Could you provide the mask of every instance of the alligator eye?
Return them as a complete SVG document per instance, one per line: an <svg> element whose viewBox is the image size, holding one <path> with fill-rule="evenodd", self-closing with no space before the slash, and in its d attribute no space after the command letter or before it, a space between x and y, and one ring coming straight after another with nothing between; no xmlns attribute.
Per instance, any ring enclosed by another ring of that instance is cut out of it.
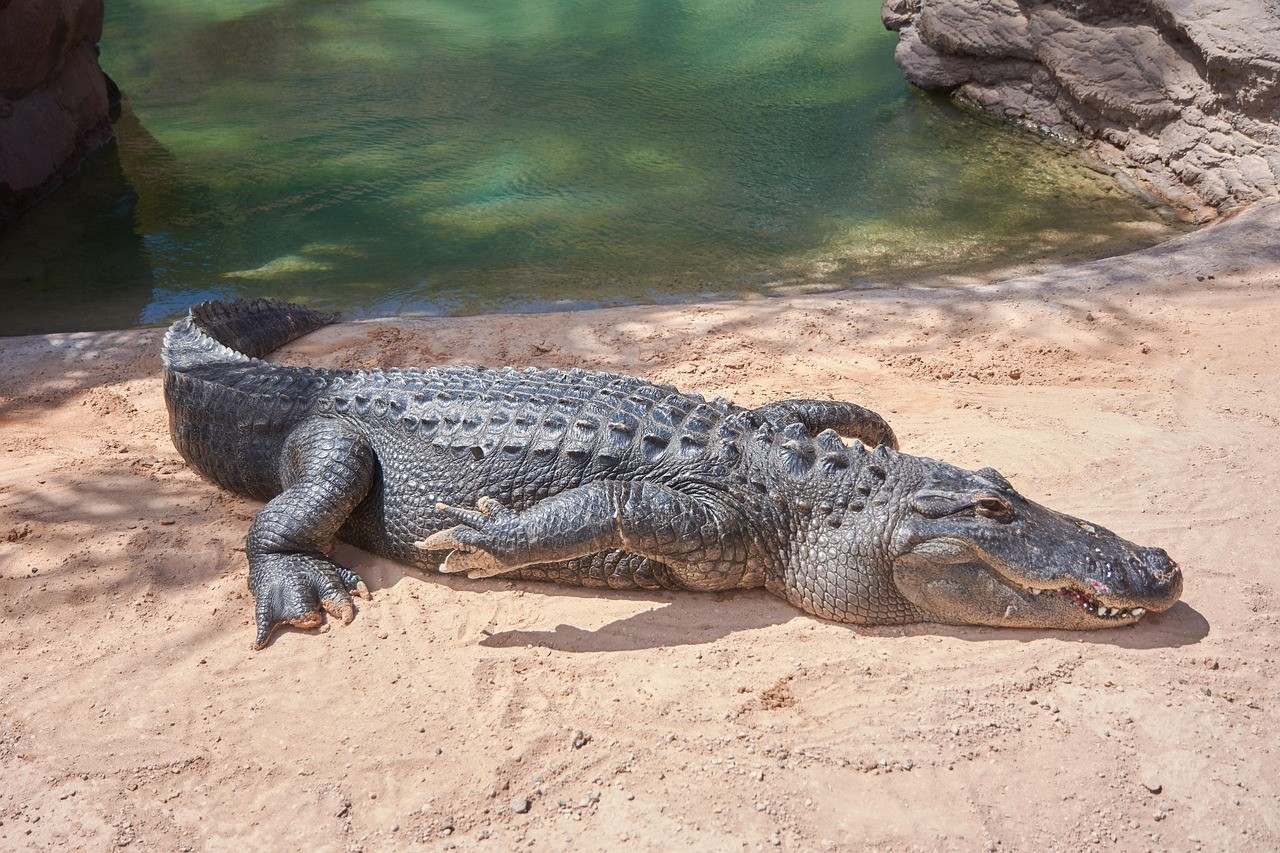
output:
<svg viewBox="0 0 1280 853"><path fill-rule="evenodd" d="M975 508L980 515L1002 520L1012 519L1014 510L1003 500L996 497L985 497L978 499L975 503Z"/></svg>

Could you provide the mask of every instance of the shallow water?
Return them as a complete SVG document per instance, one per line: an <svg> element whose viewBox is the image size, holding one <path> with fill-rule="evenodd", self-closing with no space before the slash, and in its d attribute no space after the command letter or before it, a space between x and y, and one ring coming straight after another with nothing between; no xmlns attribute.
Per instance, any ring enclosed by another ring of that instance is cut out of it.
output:
<svg viewBox="0 0 1280 853"><path fill-rule="evenodd" d="M0 233L0 284L7 296L0 334L157 324L210 296L267 295L299 299L354 316L523 310L843 288L928 272L1002 267L1033 259L1107 255L1158 242L1175 226L1072 153L907 88L891 58L897 35L883 31L875 0L364 0L119 0L108 4L101 62L127 95L117 143L25 218Z"/></svg>

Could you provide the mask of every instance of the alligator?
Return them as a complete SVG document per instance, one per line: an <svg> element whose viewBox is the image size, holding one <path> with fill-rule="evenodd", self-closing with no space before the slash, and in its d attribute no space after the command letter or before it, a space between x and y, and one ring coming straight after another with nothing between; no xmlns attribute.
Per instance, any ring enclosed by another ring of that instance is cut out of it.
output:
<svg viewBox="0 0 1280 853"><path fill-rule="evenodd" d="M495 576L615 589L727 590L762 586L816 617L863 625L933 623L1064 629L1092 629L1128 625L1176 603L1182 590L1182 572L1163 549L1136 546L1098 525L1048 509L1026 498L992 467L974 471L898 451L894 432L879 414L847 402L793 399L750 409L633 377L602 372L460 365L424 369L342 370L287 366L260 360L279 346L338 319L306 307L268 300L199 303L168 329L163 342L164 388L173 443L194 470L226 489L266 503L248 527L248 582L256 602L256 649L265 647L277 626L318 627L324 614L348 624L356 614L352 596L370 595L358 574L328 558L334 537L409 566L478 578Z"/></svg>

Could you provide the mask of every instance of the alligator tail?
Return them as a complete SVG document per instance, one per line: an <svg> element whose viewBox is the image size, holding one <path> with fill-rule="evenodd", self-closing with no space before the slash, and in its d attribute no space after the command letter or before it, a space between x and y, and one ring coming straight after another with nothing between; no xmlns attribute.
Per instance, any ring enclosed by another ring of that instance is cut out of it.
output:
<svg viewBox="0 0 1280 853"><path fill-rule="evenodd" d="M211 301L192 306L189 315L195 325L221 344L252 358L260 358L295 339L338 320L339 315L319 312L299 304L263 299L227 301Z"/></svg>
<svg viewBox="0 0 1280 853"><path fill-rule="evenodd" d="M298 304L260 298L251 300L209 301L191 307L188 316L173 324L167 332L162 350L162 357L167 368L177 370L212 361L238 361L260 358L295 339L338 320L340 315L320 312Z"/></svg>

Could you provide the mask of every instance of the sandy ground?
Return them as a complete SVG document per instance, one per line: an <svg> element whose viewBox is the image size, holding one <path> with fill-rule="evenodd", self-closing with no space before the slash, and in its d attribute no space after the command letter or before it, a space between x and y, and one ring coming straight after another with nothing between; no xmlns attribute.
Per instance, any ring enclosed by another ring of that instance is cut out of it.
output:
<svg viewBox="0 0 1280 853"><path fill-rule="evenodd" d="M630 372L752 405L787 396L831 396L865 403L889 417L908 451L1001 470L1027 495L1171 552L1186 571L1185 601L1133 628L1083 634L927 626L872 630L820 622L767 594L629 594L423 576L342 545L336 551L374 590L350 627L280 634L266 651L253 653L243 536L257 504L222 493L186 469L167 439L155 330L0 339L0 848L283 849L738 849L1175 850L1280 848L1280 597L1280 239L1280 210L1261 210L1144 253L1012 281L692 306L339 325L295 343L281 359L334 366L426 365L457 361L574 366Z"/></svg>

